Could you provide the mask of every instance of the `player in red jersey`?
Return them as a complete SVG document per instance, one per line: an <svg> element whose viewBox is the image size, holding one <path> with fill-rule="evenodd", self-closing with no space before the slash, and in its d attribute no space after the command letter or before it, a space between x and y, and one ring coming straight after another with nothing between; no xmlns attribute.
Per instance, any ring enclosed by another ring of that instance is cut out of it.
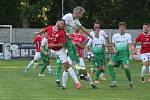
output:
<svg viewBox="0 0 150 100"><path fill-rule="evenodd" d="M145 83L144 76L144 74L146 70L146 67L147 69L150 65L150 34L148 30L150 26L148 26L150 25L146 23L144 24L143 25L143 32L142 32L136 37L134 47L135 48L137 43L140 43L141 47L141 52L140 50L142 62L143 64L141 72L141 82L144 83Z"/></svg>
<svg viewBox="0 0 150 100"><path fill-rule="evenodd" d="M36 34L36 31L34 34L36 35L35 38L33 38L32 42L34 43L32 44L36 44L36 51L34 57L35 58L31 61L29 63L25 69L25 71L26 73L33 64L34 64L35 67L37 65L36 61L37 63L37 60L41 58L40 52L41 50L40 51L41 46L41 42L44 36L40 33Z"/></svg>
<svg viewBox="0 0 150 100"><path fill-rule="evenodd" d="M69 36L71 40L72 38L72 42L76 45L78 52L80 61L81 71L82 75L81 73L80 78L81 80L85 80L88 81L92 88L95 89L97 88L96 85L94 85L91 77L89 73L87 73L86 67L85 63L83 59L83 53L82 55L83 50L85 47L85 43L87 40L87 39L84 35L80 33L80 28L76 26L74 27L75 33L70 33Z"/></svg>
<svg viewBox="0 0 150 100"><path fill-rule="evenodd" d="M36 44L36 51L34 57L35 58L31 61L29 63L27 66L26 68L25 66L25 72L26 72L30 69L31 65L32 67L34 63L34 67L38 65L37 63L37 59L38 61L41 57L41 53L40 55L41 49L41 42L44 37L45 36L41 33L39 33L35 32L34 35L35 33L35 38L33 38L33 44ZM49 66L51 65L47 66L48 70L49 75L51 72L51 66Z"/></svg>
<svg viewBox="0 0 150 100"><path fill-rule="evenodd" d="M65 46L66 40L64 28L65 24L64 20L60 19L56 22L56 25L54 26L49 26L43 30L41 30L47 33L48 46L50 50L51 49L56 52L54 53L59 57L61 61L64 66L65 69L62 76L62 88L65 89L66 87L68 76L68 72L74 81L76 85L76 88L79 89L80 89L80 82L79 82L77 77L73 69L69 64L67 57L66 49Z"/></svg>

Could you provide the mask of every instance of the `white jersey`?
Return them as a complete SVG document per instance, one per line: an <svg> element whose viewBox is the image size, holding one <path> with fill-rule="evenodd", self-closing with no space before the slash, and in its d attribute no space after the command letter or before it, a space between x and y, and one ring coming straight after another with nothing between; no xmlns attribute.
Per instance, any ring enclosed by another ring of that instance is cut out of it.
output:
<svg viewBox="0 0 150 100"><path fill-rule="evenodd" d="M73 27L76 26L81 27L82 26L79 20L80 19L73 19L73 15L70 13L66 14L61 18L65 21L65 24L66 22L68 32L72 32L73 31Z"/></svg>
<svg viewBox="0 0 150 100"><path fill-rule="evenodd" d="M114 43L116 48L119 52L121 52L125 54L126 52L130 52L128 50L128 43L132 43L131 35L127 33L123 34L125 35L119 35L121 34L117 33L113 35L112 39L112 43Z"/></svg>
<svg viewBox="0 0 150 100"><path fill-rule="evenodd" d="M103 48L103 47L106 43L105 42L105 38L103 36L99 36L99 38L93 37L93 39L90 38L90 39L87 44L88 46L92 47L92 51L93 53L97 53L102 52Z"/></svg>
<svg viewBox="0 0 150 100"><path fill-rule="evenodd" d="M100 30L99 35L99 36L103 36L104 38L108 37L106 33L104 32L106 31ZM90 34L92 36L94 36L95 32L94 34L94 31L91 31Z"/></svg>

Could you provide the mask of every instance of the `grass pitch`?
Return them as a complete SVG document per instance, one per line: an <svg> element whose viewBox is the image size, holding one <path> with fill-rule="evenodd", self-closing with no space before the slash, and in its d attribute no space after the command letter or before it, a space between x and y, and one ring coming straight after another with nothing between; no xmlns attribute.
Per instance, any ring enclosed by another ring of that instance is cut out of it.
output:
<svg viewBox="0 0 150 100"><path fill-rule="evenodd" d="M145 84L141 84L140 79L140 73L141 65L139 61L134 61L130 62L130 66L133 82L134 89L129 89L127 79L125 75L123 70L120 68L115 68L116 73L119 87L115 88L110 88L109 86L111 82L111 79L106 70L106 80L97 85L98 89L94 90L85 82L84 81L80 81L82 86L80 90L77 90L74 86L73 82L71 78L69 78L69 81L67 85L67 89L63 90L60 88L56 87L55 80L55 72L51 75L48 75L46 70L45 72L46 76L44 77L38 77L39 69L40 68L33 69L32 67L28 73L24 73L24 68L30 60L14 60L8 61L0 60L0 100L150 100L150 83L146 82ZM87 65L89 69L90 68L88 65L92 65L92 63L90 62L86 62ZM53 62L52 60L50 65L55 66L54 60ZM54 70L55 71L55 67L53 67L53 72Z"/></svg>

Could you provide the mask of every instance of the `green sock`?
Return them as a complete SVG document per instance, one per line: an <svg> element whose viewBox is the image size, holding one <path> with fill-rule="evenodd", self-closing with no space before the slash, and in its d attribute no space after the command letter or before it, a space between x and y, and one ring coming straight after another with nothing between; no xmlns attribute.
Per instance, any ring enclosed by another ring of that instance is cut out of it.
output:
<svg viewBox="0 0 150 100"><path fill-rule="evenodd" d="M108 64L107 66L109 71L110 76L111 74L112 80L112 81L116 81L116 77L115 72L112 65Z"/></svg>
<svg viewBox="0 0 150 100"><path fill-rule="evenodd" d="M68 51L68 55L72 61L75 61L75 59L73 51L72 45L68 36L66 36L66 41L65 45Z"/></svg>
<svg viewBox="0 0 150 100"><path fill-rule="evenodd" d="M44 66L40 72L40 74L43 74L47 66L45 63Z"/></svg>
<svg viewBox="0 0 150 100"><path fill-rule="evenodd" d="M56 60L56 80L60 80L61 67L62 65L61 61L58 57Z"/></svg>
<svg viewBox="0 0 150 100"><path fill-rule="evenodd" d="M99 69L97 69L96 72L95 80L98 80L99 78L100 73L101 73Z"/></svg>
<svg viewBox="0 0 150 100"><path fill-rule="evenodd" d="M131 74L129 70L129 68L125 68L124 70L126 75L129 82L131 82Z"/></svg>
<svg viewBox="0 0 150 100"><path fill-rule="evenodd" d="M95 73L97 70L97 69L94 65L93 70Z"/></svg>
<svg viewBox="0 0 150 100"><path fill-rule="evenodd" d="M80 64L80 62L79 55L77 50L76 45L73 44L72 46L75 59L76 63Z"/></svg>

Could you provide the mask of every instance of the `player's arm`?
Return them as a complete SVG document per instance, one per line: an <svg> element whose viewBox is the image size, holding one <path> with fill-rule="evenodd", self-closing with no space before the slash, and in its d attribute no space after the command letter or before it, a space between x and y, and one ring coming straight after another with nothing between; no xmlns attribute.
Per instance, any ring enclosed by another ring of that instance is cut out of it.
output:
<svg viewBox="0 0 150 100"><path fill-rule="evenodd" d="M85 27L82 26L80 27L83 32L91 38L93 38L90 34Z"/></svg>
<svg viewBox="0 0 150 100"><path fill-rule="evenodd" d="M134 40L133 47L133 52L136 53L136 45L141 42L141 38L140 35Z"/></svg>
<svg viewBox="0 0 150 100"><path fill-rule="evenodd" d="M86 46L84 44L76 43L75 44L75 45L82 49L84 49Z"/></svg>
<svg viewBox="0 0 150 100"><path fill-rule="evenodd" d="M132 43L128 43L129 51L131 55L133 54L132 47Z"/></svg>
<svg viewBox="0 0 150 100"><path fill-rule="evenodd" d="M117 53L118 52L115 46L115 36L113 34L112 41L112 46L114 53Z"/></svg>
<svg viewBox="0 0 150 100"><path fill-rule="evenodd" d="M90 47L92 43L92 39L89 39L89 40L86 46L86 50L87 52L91 52Z"/></svg>
<svg viewBox="0 0 150 100"><path fill-rule="evenodd" d="M50 47L64 47L66 45L64 43L54 44L50 43L49 46Z"/></svg>
<svg viewBox="0 0 150 100"><path fill-rule="evenodd" d="M115 43L112 43L114 53L117 53L118 51L115 46Z"/></svg>

